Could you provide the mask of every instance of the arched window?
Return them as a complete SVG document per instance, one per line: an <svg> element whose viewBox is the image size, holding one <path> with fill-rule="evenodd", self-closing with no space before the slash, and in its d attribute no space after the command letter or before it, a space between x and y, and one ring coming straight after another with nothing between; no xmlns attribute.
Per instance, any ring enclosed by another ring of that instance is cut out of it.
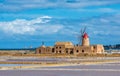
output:
<svg viewBox="0 0 120 76"><path fill-rule="evenodd" d="M52 53L54 53L55 52L53 47L52 49Z"/></svg>
<svg viewBox="0 0 120 76"><path fill-rule="evenodd" d="M73 51L70 51L70 54L73 54Z"/></svg>
<svg viewBox="0 0 120 76"><path fill-rule="evenodd" d="M77 54L79 51L80 50L76 50Z"/></svg>
<svg viewBox="0 0 120 76"><path fill-rule="evenodd" d="M60 47L59 47L60 49L62 48Z"/></svg>
<svg viewBox="0 0 120 76"><path fill-rule="evenodd" d="M39 53L41 53L41 50L39 50Z"/></svg>
<svg viewBox="0 0 120 76"><path fill-rule="evenodd" d="M82 50L82 53L84 53L84 50Z"/></svg>
<svg viewBox="0 0 120 76"><path fill-rule="evenodd" d="M68 53L68 51L65 52Z"/></svg>
<svg viewBox="0 0 120 76"><path fill-rule="evenodd" d="M58 52L61 53L61 50Z"/></svg>
<svg viewBox="0 0 120 76"><path fill-rule="evenodd" d="M54 50L52 50L52 53L54 53Z"/></svg>
<svg viewBox="0 0 120 76"><path fill-rule="evenodd" d="M58 49L58 47L55 48Z"/></svg>

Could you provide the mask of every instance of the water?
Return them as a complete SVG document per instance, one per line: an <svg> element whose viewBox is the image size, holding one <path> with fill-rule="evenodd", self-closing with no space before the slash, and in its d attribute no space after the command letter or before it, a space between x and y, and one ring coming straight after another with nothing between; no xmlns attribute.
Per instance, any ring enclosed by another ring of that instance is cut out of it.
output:
<svg viewBox="0 0 120 76"><path fill-rule="evenodd" d="M50 67L36 68L30 69L32 68L27 69L17 70L0 70L0 76L120 76L120 67L119 63L120 65L119 61L118 63L110 63L90 65L80 65L70 66L66 66ZM22 66L25 64L0 64L0 66ZM26 63L25 65L27 66Z"/></svg>
<svg viewBox="0 0 120 76"><path fill-rule="evenodd" d="M48 68L40 68L36 70L35 69L31 70L32 69L22 70L6 70L2 71L1 69L0 73L0 76L120 76L120 68L119 69L113 66L110 68L106 65L104 67L100 68L101 66L102 65L93 66L89 65L91 66L87 65L88 66L84 65L85 66L80 65L82 66L76 66L72 67L74 66L70 67L72 66L67 67L63 67L55 68L56 67ZM58 69L62 68L61 69L61 70ZM120 66L117 66L119 67L120 67ZM48 70L45 70L46 69ZM76 70L77 69L79 70ZM111 69L113 70L110 70Z"/></svg>
<svg viewBox="0 0 120 76"><path fill-rule="evenodd" d="M7 67L18 66L29 66L31 64L0 64L0 67Z"/></svg>
<svg viewBox="0 0 120 76"><path fill-rule="evenodd" d="M42 69L46 68L44 69L88 69L86 70L95 69L107 69L105 70L109 69L120 70L120 65L116 65L115 63L111 64L107 64L99 65L101 64L88 65L82 65L68 66L64 66L50 67L45 67ZM35 68L39 70L40 69L42 68Z"/></svg>

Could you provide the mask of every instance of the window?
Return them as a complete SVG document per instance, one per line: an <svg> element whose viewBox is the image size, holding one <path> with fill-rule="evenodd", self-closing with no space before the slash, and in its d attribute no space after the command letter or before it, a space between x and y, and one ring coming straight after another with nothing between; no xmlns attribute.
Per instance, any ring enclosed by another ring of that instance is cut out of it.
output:
<svg viewBox="0 0 120 76"><path fill-rule="evenodd" d="M54 53L55 52L53 47L52 49L52 53Z"/></svg>
<svg viewBox="0 0 120 76"><path fill-rule="evenodd" d="M70 51L70 54L73 54L73 51Z"/></svg>
<svg viewBox="0 0 120 76"><path fill-rule="evenodd" d="M68 51L65 52L68 53Z"/></svg>
<svg viewBox="0 0 120 76"><path fill-rule="evenodd" d="M61 53L61 50L58 52Z"/></svg>
<svg viewBox="0 0 120 76"><path fill-rule="evenodd" d="M75 51L78 53L79 51L80 50Z"/></svg>
<svg viewBox="0 0 120 76"><path fill-rule="evenodd" d="M62 48L60 47L59 47L60 49Z"/></svg>
<svg viewBox="0 0 120 76"><path fill-rule="evenodd" d="M82 50L82 53L84 53L84 50Z"/></svg>
<svg viewBox="0 0 120 76"><path fill-rule="evenodd" d="M39 50L39 53L41 53L41 50Z"/></svg>
<svg viewBox="0 0 120 76"><path fill-rule="evenodd" d="M56 49L58 48L57 46Z"/></svg>
<svg viewBox="0 0 120 76"><path fill-rule="evenodd" d="M51 51L54 53L54 50Z"/></svg>

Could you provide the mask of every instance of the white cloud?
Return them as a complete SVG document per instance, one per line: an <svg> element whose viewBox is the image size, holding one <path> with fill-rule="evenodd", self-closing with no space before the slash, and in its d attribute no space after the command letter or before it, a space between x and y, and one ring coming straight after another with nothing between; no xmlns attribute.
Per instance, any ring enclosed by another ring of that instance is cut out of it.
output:
<svg viewBox="0 0 120 76"><path fill-rule="evenodd" d="M120 25L119 18L120 20L120 15L119 14L117 15L110 15L106 16L108 15L104 16L104 15L99 17L95 17L85 21L86 22L82 22L87 25L85 26L88 26L89 32L91 35L92 38L95 34L96 35L111 36L116 36L114 37L119 36L120 36L120 29L119 31L120 26L119 23Z"/></svg>
<svg viewBox="0 0 120 76"><path fill-rule="evenodd" d="M0 7L1 5L0 9L4 10L8 10L8 8L10 12L10 10L13 11L25 9L38 8L80 8L94 6L101 6L105 5L116 4L120 3L120 1L118 0L55 0L57 1L49 0L23 0L25 1L19 0L7 0L3 2L7 2L5 4L3 3L0 4Z"/></svg>
<svg viewBox="0 0 120 76"><path fill-rule="evenodd" d="M76 11L83 12L93 13L91 12L96 13L94 12L99 13L119 13L120 11L120 10L115 9L111 8L97 8L93 9L95 8L91 9L87 9L83 8L84 9L79 9Z"/></svg>
<svg viewBox="0 0 120 76"><path fill-rule="evenodd" d="M63 26L59 25L54 25L50 26L49 25L45 26L42 26L37 28L36 26L36 29L42 33L39 34L52 34L57 33L57 32L62 30L63 28Z"/></svg>
<svg viewBox="0 0 120 76"><path fill-rule="evenodd" d="M26 34L30 35L43 34L52 34L57 32L64 27L61 25L51 25L47 24L50 20L52 17L47 16L43 16L38 18L30 20L21 19L17 19L13 21L9 22L0 22L0 30L4 32L4 33L13 34Z"/></svg>

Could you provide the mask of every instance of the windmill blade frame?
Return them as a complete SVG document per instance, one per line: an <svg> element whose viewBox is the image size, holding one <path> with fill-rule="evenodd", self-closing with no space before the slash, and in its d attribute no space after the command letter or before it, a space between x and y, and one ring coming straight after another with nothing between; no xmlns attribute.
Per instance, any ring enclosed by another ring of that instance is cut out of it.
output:
<svg viewBox="0 0 120 76"><path fill-rule="evenodd" d="M86 26L83 30L83 35L85 32L87 27Z"/></svg>
<svg viewBox="0 0 120 76"><path fill-rule="evenodd" d="M82 41L82 36L79 36L78 40L78 44L81 45Z"/></svg>
<svg viewBox="0 0 120 76"><path fill-rule="evenodd" d="M82 43L84 33L85 35L86 29L88 27L83 27L85 28L81 28L80 33L78 35L78 44L81 45Z"/></svg>
<svg viewBox="0 0 120 76"><path fill-rule="evenodd" d="M82 41L83 33L83 29L81 29L79 34L78 37L78 45L81 45Z"/></svg>

